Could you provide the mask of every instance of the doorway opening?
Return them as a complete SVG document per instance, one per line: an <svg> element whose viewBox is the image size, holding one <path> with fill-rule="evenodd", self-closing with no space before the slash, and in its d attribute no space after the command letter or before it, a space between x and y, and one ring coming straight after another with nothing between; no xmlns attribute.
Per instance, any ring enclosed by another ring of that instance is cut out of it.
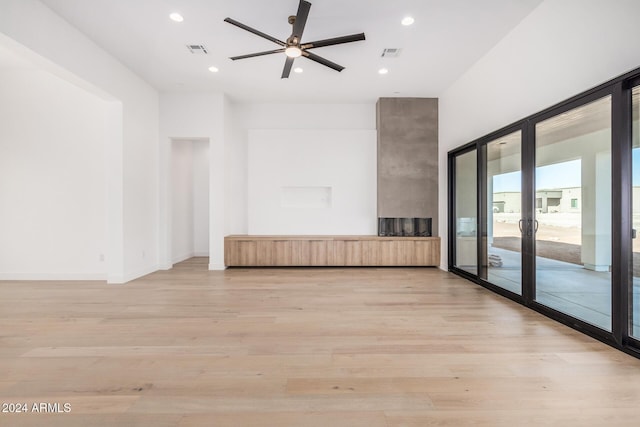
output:
<svg viewBox="0 0 640 427"><path fill-rule="evenodd" d="M210 167L209 156L210 144L208 138L171 138L171 246L171 264L177 264L189 260L186 264L192 267L201 265L206 269L209 262L209 187Z"/></svg>

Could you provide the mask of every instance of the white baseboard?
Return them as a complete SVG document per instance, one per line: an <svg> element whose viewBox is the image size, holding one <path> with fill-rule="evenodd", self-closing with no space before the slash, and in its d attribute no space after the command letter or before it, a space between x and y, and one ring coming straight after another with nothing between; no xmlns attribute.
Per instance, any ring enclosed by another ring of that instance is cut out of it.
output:
<svg viewBox="0 0 640 427"><path fill-rule="evenodd" d="M168 270L172 269L173 265L171 264L164 264L159 266L159 270Z"/></svg>
<svg viewBox="0 0 640 427"><path fill-rule="evenodd" d="M172 263L175 264L186 260L195 256L193 253L187 253L189 254L185 254L178 256L172 258Z"/></svg>
<svg viewBox="0 0 640 427"><path fill-rule="evenodd" d="M13 280L18 281L40 280L43 281L104 281L108 278L106 273L49 273L43 272L45 273L0 273L0 280L5 281Z"/></svg>
<svg viewBox="0 0 640 427"><path fill-rule="evenodd" d="M223 264L211 264L210 262L209 266L209 270L214 270L212 271L221 270L225 270L226 268L227 267Z"/></svg>
<svg viewBox="0 0 640 427"><path fill-rule="evenodd" d="M186 260L195 257L208 257L210 253L206 252L191 252L193 253L183 254L183 255L172 258L172 263L175 264Z"/></svg>
<svg viewBox="0 0 640 427"><path fill-rule="evenodd" d="M152 273L159 270L157 264L152 266L147 266L133 272L126 273L122 276L107 276L107 283L112 284L123 284L139 278Z"/></svg>

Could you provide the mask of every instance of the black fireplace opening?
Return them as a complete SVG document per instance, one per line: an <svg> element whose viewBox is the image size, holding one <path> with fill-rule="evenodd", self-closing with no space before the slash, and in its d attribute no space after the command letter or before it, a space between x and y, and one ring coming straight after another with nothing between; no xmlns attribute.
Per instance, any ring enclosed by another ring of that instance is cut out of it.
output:
<svg viewBox="0 0 640 427"><path fill-rule="evenodd" d="M432 237L432 218L392 218L380 217L378 220L378 236L402 236L425 237Z"/></svg>

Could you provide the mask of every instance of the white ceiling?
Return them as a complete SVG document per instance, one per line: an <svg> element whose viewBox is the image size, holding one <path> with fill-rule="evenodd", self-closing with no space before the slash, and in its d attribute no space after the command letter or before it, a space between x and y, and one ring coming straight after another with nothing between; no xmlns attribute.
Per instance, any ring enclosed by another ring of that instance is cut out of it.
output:
<svg viewBox="0 0 640 427"><path fill-rule="evenodd" d="M311 0L312 5L302 41L311 41L362 32L366 34L366 41L315 49L315 53L347 68L340 73L304 58L297 58L294 67L303 67L303 74L292 73L289 79L280 79L285 58L283 53L231 62L228 57L279 48L275 44L224 22L224 18L229 17L282 40L292 33L286 17L296 14L299 0L41 0L48 6L160 91L223 91L235 100L265 102L371 102L380 97L438 96L534 9L543 0ZM186 44L204 44L209 51L209 55L194 55L188 51ZM380 58L383 48L402 48L399 58ZM406 14L415 17L415 25L403 27L399 22ZM184 23L175 23L167 17L172 11L184 15ZM382 67L389 68L389 74L382 76L376 72ZM214 74L207 70L214 65L221 70Z"/></svg>

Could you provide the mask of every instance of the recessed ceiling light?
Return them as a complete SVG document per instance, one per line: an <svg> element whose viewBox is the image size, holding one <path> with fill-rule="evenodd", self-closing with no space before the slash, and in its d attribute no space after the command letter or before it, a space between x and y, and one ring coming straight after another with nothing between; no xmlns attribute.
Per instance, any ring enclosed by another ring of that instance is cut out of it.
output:
<svg viewBox="0 0 640 427"><path fill-rule="evenodd" d="M215 73L216 73L220 70L217 67L213 66L212 66L208 68L210 72Z"/></svg>
<svg viewBox="0 0 640 427"><path fill-rule="evenodd" d="M390 71L386 68L382 68L378 70L378 73L382 75L386 74Z"/></svg>
<svg viewBox="0 0 640 427"><path fill-rule="evenodd" d="M176 22L183 22L184 19L182 15L178 13L171 13L169 16L171 20L175 21Z"/></svg>
<svg viewBox="0 0 640 427"><path fill-rule="evenodd" d="M295 67L293 71L296 73L302 73L303 71L304 70L300 67Z"/></svg>
<svg viewBox="0 0 640 427"><path fill-rule="evenodd" d="M409 26L413 24L415 22L414 18L410 16L407 16L402 19L401 24L405 26Z"/></svg>

